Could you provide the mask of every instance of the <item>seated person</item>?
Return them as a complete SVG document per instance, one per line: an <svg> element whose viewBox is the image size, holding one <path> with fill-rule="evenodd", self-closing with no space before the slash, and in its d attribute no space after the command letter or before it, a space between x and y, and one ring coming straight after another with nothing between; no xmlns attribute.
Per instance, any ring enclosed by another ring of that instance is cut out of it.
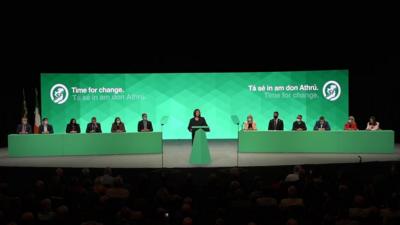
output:
<svg viewBox="0 0 400 225"><path fill-rule="evenodd" d="M137 127L138 132L152 132L153 130L152 123L147 118L147 113L142 113L142 120L138 122L138 129Z"/></svg>
<svg viewBox="0 0 400 225"><path fill-rule="evenodd" d="M279 206L281 209L286 209L292 206L300 206L300 207L304 206L304 202L303 199L297 196L297 188L294 186L290 186L288 189L287 194L287 198L283 198L280 203Z"/></svg>
<svg viewBox="0 0 400 225"><path fill-rule="evenodd" d="M253 116L252 115L248 115L247 118L246 122L244 122L244 127L242 128L246 131L251 130L257 130L256 124L253 119Z"/></svg>
<svg viewBox="0 0 400 225"><path fill-rule="evenodd" d="M348 121L347 122L344 127L344 130L358 130L357 125L355 121L355 118L352 116L350 116Z"/></svg>
<svg viewBox="0 0 400 225"><path fill-rule="evenodd" d="M97 123L97 121L96 117L92 117L91 122L87 124L86 133L102 133L101 127L100 123Z"/></svg>
<svg viewBox="0 0 400 225"><path fill-rule="evenodd" d="M273 117L274 118L269 121L268 130L284 130L284 124L282 120L278 118L279 114L278 112L274 112Z"/></svg>
<svg viewBox="0 0 400 225"><path fill-rule="evenodd" d="M380 130L379 123L380 122L377 122L375 117L373 116L371 116L368 123L367 124L366 130L370 130L371 131L376 130Z"/></svg>
<svg viewBox="0 0 400 225"><path fill-rule="evenodd" d="M43 118L42 123L39 127L39 132L42 134L47 134L54 133L52 125L51 126L48 122L48 118Z"/></svg>
<svg viewBox="0 0 400 225"><path fill-rule="evenodd" d="M303 167L299 165L296 165L293 170L293 172L287 175L284 181L287 183L294 183L300 180L301 177L304 177L305 172Z"/></svg>
<svg viewBox="0 0 400 225"><path fill-rule="evenodd" d="M297 119L294 123L293 121L293 125L292 130L295 131L306 131L307 129L306 124L303 120L302 122L302 115L298 115L297 118Z"/></svg>
<svg viewBox="0 0 400 225"><path fill-rule="evenodd" d="M130 193L128 189L124 187L123 178L120 176L118 176L114 179L113 186L107 189L106 194L109 198L114 199L125 199L129 198L130 194Z"/></svg>
<svg viewBox="0 0 400 225"><path fill-rule="evenodd" d="M396 195L392 195L392 196L388 201L387 207L384 208L380 210L380 214L383 219L383 223L384 225L391 224L396 224L395 221L400 221L400 204L399 197Z"/></svg>
<svg viewBox="0 0 400 225"><path fill-rule="evenodd" d="M81 132L80 127L80 125L76 123L76 119L72 118L70 121L69 125L68 123L66 129L66 133L79 133Z"/></svg>
<svg viewBox="0 0 400 225"><path fill-rule="evenodd" d="M349 216L350 218L359 220L362 219L368 219L374 216L379 213L378 208L377 208L370 204L364 196L360 195L355 195L354 198L353 202L353 206L349 208Z"/></svg>
<svg viewBox="0 0 400 225"><path fill-rule="evenodd" d="M316 122L314 127L314 131L330 131L331 129L329 124L328 121L327 122L323 116L321 116L317 122Z"/></svg>
<svg viewBox="0 0 400 225"><path fill-rule="evenodd" d="M21 119L21 124L18 124L16 132L18 133L16 134L28 134L32 133L32 128L30 124L28 122L28 118L24 117L22 118Z"/></svg>
<svg viewBox="0 0 400 225"><path fill-rule="evenodd" d="M112 133L121 132L126 132L124 124L121 120L120 117L116 117L113 124L112 125L111 131Z"/></svg>

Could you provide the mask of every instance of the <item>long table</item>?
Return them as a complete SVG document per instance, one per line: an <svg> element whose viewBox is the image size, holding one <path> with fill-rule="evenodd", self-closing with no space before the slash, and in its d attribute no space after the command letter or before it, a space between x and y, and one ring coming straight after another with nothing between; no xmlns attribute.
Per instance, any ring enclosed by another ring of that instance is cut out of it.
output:
<svg viewBox="0 0 400 225"><path fill-rule="evenodd" d="M35 156L61 156L84 155L101 155L124 154L157 154L162 153L162 132L143 132L141 133L104 133L82 134L50 134L44 135L36 134L22 135L12 134L8 136L8 152L10 157Z"/></svg>
<svg viewBox="0 0 400 225"><path fill-rule="evenodd" d="M321 153L394 153L394 131L388 130L383 130L381 131L305 131L301 132L291 131L243 131L239 132L239 144L238 151L241 153L263 153L267 152L282 153L302 152Z"/></svg>

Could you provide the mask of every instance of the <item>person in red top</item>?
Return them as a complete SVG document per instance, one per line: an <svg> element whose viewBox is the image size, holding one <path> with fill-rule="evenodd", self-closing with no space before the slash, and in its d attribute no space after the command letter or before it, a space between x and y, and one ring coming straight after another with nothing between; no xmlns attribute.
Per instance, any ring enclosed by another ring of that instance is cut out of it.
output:
<svg viewBox="0 0 400 225"><path fill-rule="evenodd" d="M358 130L357 125L355 121L355 118L352 116L350 116L348 122L345 124L344 129L347 130Z"/></svg>

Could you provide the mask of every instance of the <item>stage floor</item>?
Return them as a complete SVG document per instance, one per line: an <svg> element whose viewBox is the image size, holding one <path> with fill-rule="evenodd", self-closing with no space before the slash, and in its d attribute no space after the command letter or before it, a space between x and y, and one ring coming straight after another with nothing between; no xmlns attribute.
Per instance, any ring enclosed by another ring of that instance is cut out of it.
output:
<svg viewBox="0 0 400 225"><path fill-rule="evenodd" d="M242 167L253 166L269 166L286 165L309 164L355 163L360 161L360 157L363 162L384 161L400 161L400 145L396 145L394 154L346 154L284 153L237 153L237 140L209 140L209 144L212 160L212 164L201 166L189 164L189 158L191 150L191 142L186 140L177 140L175 141L164 141L164 154L143 154L121 155L93 156L76 156L54 157L34 157L12 158L8 158L7 148L0 149L0 166L15 167L76 167L81 168L85 167L96 168L103 168L108 166L115 168L177 168L200 167L233 167L238 166Z"/></svg>

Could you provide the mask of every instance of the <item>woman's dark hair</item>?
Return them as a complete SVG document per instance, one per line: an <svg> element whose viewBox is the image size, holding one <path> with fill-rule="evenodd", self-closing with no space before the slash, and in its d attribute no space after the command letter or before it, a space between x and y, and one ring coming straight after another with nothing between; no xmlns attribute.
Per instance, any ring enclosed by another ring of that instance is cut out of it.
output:
<svg viewBox="0 0 400 225"><path fill-rule="evenodd" d="M196 111L200 112L199 113L199 118L201 115L200 110L199 109L195 109L193 113L194 118L196 115Z"/></svg>
<svg viewBox="0 0 400 225"><path fill-rule="evenodd" d="M370 120L374 121L372 123L372 125L376 125L376 120L375 116L371 116L370 119ZM371 124L370 121L369 123Z"/></svg>
<svg viewBox="0 0 400 225"><path fill-rule="evenodd" d="M71 118L70 123L71 125L74 120L76 125L76 119L75 118Z"/></svg>
<svg viewBox="0 0 400 225"><path fill-rule="evenodd" d="M122 122L120 118L121 117L116 117L114 121L114 123L117 123L117 120L120 120Z"/></svg>

